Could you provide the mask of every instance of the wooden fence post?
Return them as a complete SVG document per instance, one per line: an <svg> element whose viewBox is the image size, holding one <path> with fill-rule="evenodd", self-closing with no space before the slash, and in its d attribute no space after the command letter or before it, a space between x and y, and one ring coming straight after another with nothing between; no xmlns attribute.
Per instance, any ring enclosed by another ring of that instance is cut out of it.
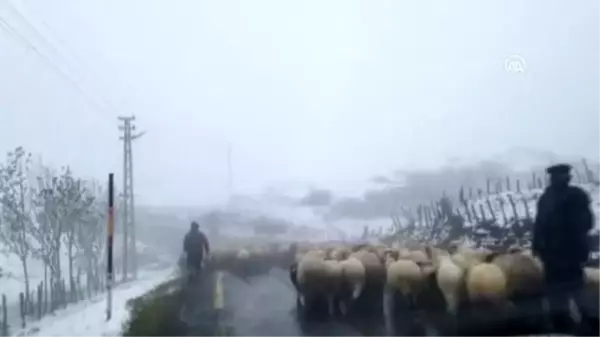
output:
<svg viewBox="0 0 600 337"><path fill-rule="evenodd" d="M8 336L9 334L8 328L7 313L7 302L6 295L2 293L2 321L1 330L2 336Z"/></svg>
<svg viewBox="0 0 600 337"><path fill-rule="evenodd" d="M19 302L20 306L19 307L20 311L20 315L22 322L22 328L25 328L26 326L26 317L25 319L26 313L26 308L25 297L23 292L20 292L19 295Z"/></svg>
<svg viewBox="0 0 600 337"><path fill-rule="evenodd" d="M43 282L42 282L38 285L37 290L37 316L38 320L41 319L42 315L43 297Z"/></svg>

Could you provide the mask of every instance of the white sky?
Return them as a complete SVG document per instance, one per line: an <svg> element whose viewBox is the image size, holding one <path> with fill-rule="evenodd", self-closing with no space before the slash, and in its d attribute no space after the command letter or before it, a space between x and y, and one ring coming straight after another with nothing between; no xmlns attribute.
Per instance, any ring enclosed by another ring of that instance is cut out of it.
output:
<svg viewBox="0 0 600 337"><path fill-rule="evenodd" d="M365 178L400 167L436 167L451 157L478 157L522 146L565 154L599 157L599 1L401 0L375 1L293 0L209 0L4 0L0 6L0 120L0 150L5 151L21 144L53 165L70 164L79 174L105 179L108 170L121 174L122 145L118 142L117 114L136 114L138 128L149 132L134 144L136 194L140 203L170 205L215 203L227 196L226 143L232 143L235 189L239 192L257 191L274 182L309 182L343 192L360 189ZM525 74L506 73L504 60L510 55L519 54L528 62ZM90 105L69 81L75 81L94 104ZM66 76L61 76L51 64L57 65Z"/></svg>

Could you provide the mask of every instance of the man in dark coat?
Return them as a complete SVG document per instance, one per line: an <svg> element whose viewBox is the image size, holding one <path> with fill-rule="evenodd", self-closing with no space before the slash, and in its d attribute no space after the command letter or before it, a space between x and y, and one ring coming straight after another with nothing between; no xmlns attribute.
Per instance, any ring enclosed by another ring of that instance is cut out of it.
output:
<svg viewBox="0 0 600 337"><path fill-rule="evenodd" d="M206 236L203 232L199 230L199 226L197 222L193 221L191 225L190 231L186 235L184 239L184 251L186 254L186 259L188 268L192 271L198 272L201 270L201 266L206 250L207 255L210 251L210 246L208 240Z"/></svg>
<svg viewBox="0 0 600 337"><path fill-rule="evenodd" d="M584 266L588 258L590 251L588 239L588 233L593 227L593 216L590 206L590 199L587 193L579 187L569 185L571 178L570 172L571 168L568 164L557 164L546 169L551 182L538 200L536 217L534 227L532 247L533 253L541 259L544 265L545 279L547 285L550 314L555 330L566 333L573 329L569 311L569 300L573 297L580 313L583 317L588 307L584 302L583 290L584 280Z"/></svg>

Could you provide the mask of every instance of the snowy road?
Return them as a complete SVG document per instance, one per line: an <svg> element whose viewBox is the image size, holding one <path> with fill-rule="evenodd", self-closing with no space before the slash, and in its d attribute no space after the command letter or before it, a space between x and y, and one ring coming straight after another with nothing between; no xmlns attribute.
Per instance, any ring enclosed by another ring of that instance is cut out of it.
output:
<svg viewBox="0 0 600 337"><path fill-rule="evenodd" d="M234 335L273 336L359 336L364 335L355 329L345 324L333 322L307 326L301 326L296 317L295 308L295 292L290 282L286 271L279 269L273 269L267 275L255 276L245 281L224 272L217 272L212 279L214 292L213 297L213 306L222 311L218 322ZM188 335L192 335L194 331L189 331Z"/></svg>

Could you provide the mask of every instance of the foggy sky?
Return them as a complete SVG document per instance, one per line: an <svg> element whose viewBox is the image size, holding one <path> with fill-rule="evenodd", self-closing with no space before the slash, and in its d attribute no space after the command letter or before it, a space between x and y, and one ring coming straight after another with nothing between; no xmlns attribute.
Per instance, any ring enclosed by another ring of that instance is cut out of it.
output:
<svg viewBox="0 0 600 337"><path fill-rule="evenodd" d="M599 1L482 1L478 0L426 1L274 0L270 1L130 0L4 0L0 6L0 76L0 150L5 151L20 145L36 154L43 153L43 162L52 165L70 164L81 175L104 179L111 170L121 179L122 146L119 142L116 115L136 114L138 128L149 132L134 143L136 202L148 204L205 204L223 201L227 193L227 144L232 143L235 191L244 192L260 191L264 186L277 182L318 184L342 192L358 189L369 176L403 167L436 167L452 157L480 157L519 146L598 158L599 146ZM504 59L513 54L521 55L528 63L524 74L506 73ZM56 64L66 76L62 76L49 62ZM86 94L74 89L72 79Z"/></svg>

